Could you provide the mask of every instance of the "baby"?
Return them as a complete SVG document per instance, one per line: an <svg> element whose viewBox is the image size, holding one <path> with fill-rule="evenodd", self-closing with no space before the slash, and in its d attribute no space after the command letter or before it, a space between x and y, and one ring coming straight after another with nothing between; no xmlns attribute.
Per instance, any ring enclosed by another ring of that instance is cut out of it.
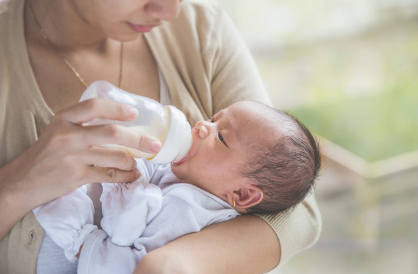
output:
<svg viewBox="0 0 418 274"><path fill-rule="evenodd" d="M291 115L257 102L241 101L215 114L211 120L198 122L192 130L193 142L191 149L187 156L178 162L167 165L155 165L143 160L137 160L137 168L141 174L140 180L127 184L115 184L103 183L103 192L101 197L103 217L100 230L93 223L93 206L84 186L68 195L34 209L36 217L47 233L64 251L66 256L71 262L75 262L79 252L78 273L132 273L139 260L148 252L186 234L200 231L204 226L234 218L240 214L255 213L275 213L290 209L303 200L313 187L321 165L319 145L307 128Z"/></svg>

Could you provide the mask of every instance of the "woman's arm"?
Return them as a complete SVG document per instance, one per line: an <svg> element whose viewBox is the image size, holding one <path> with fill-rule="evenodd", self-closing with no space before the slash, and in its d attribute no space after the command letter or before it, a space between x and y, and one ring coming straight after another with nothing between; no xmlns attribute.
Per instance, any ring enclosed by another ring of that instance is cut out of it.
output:
<svg viewBox="0 0 418 274"><path fill-rule="evenodd" d="M4 237L19 220L35 207L71 192L84 184L95 182L130 182L139 176L135 170L134 160L126 152L119 150L114 150L101 147L103 144L116 143L148 152L152 152L152 143L156 139L132 132L123 127L113 125L84 127L82 124L90 121L97 117L118 120L129 120L135 118L138 112L131 112L130 107L108 100L95 99L82 102L59 112L53 119L40 137L28 150L0 169L0 240Z"/></svg>
<svg viewBox="0 0 418 274"><path fill-rule="evenodd" d="M198 233L189 234L155 250L145 256L139 263L134 273L160 274L165 273L175 274L178 273L186 274L205 273L211 274L215 273L220 274L240 273L245 274L264 273L274 268L280 262L280 242L272 228L264 221L258 217L249 215L245 215L226 222L218 223L207 227Z"/></svg>

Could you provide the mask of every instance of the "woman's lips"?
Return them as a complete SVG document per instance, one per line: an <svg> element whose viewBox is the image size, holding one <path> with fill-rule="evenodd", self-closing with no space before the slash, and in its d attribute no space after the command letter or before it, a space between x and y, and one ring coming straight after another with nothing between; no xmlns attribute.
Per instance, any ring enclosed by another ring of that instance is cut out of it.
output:
<svg viewBox="0 0 418 274"><path fill-rule="evenodd" d="M154 28L158 26L159 25L137 25L130 23L129 22L130 27L135 31L139 33L145 33L150 31Z"/></svg>

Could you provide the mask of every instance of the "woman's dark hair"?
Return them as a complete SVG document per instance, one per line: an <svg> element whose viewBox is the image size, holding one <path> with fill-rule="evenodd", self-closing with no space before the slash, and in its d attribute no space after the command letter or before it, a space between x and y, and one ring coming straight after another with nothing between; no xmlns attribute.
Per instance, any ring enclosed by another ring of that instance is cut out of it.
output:
<svg viewBox="0 0 418 274"><path fill-rule="evenodd" d="M302 201L313 188L321 166L321 156L319 144L310 131L296 118L287 112L275 109L265 105L259 104L264 106L263 114L268 115L274 123L272 126L277 126L278 130L277 139L275 135L269 147L263 146L259 144L249 144L253 155L255 155L241 173L244 177L252 179L258 187L262 190L264 195L263 199L259 204L247 209L247 213L277 213L292 208Z"/></svg>

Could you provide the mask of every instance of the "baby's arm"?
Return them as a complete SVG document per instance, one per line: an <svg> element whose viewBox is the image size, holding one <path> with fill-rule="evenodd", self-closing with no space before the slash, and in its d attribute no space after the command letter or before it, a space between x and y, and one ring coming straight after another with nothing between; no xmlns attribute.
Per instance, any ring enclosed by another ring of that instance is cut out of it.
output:
<svg viewBox="0 0 418 274"><path fill-rule="evenodd" d="M133 240L133 245L125 246L120 246L102 230L95 231L89 235L82 248L79 260L78 269L78 274L109 273L133 273L137 264L142 257L152 250L170 241L187 233L199 231L200 227L193 213L185 202L178 199L172 200L164 198L163 207L157 216L155 216L139 234L130 227L120 227L122 224L112 226L112 235L116 238L116 242L123 241L129 243L134 235L142 234ZM122 221L123 226L129 225L128 220L144 220L143 216L131 216L127 219ZM127 233L124 237L120 234L123 230ZM111 223L113 224L115 220L112 218ZM107 219L105 223L111 220Z"/></svg>
<svg viewBox="0 0 418 274"><path fill-rule="evenodd" d="M72 263L76 260L76 256L85 240L92 231L97 230L97 227L93 223L93 215L94 209L92 201L86 194L87 188L84 186L71 193L35 208L33 211L38 221L45 230L48 235L56 244L62 248L67 259Z"/></svg>
<svg viewBox="0 0 418 274"><path fill-rule="evenodd" d="M134 245L138 250L145 249L147 253L180 237L186 234L200 231L202 228L211 224L231 219L239 215L239 213L233 209L226 203L214 196L189 184L179 183L171 186L163 190L163 200L161 212L150 222L140 238L134 241Z"/></svg>
<svg viewBox="0 0 418 274"><path fill-rule="evenodd" d="M135 182L127 184L102 184L103 188L103 192L100 199L102 206L103 217L101 221L101 226L111 239L112 243L122 246L131 246L136 238L141 236L147 225L159 212L161 208L162 196L160 188L154 185L148 183L140 178Z"/></svg>
<svg viewBox="0 0 418 274"><path fill-rule="evenodd" d="M126 273L133 273L134 270L138 262L143 255L134 248L130 246L121 246L114 244L108 236L103 230L99 229L99 230L92 232L88 237L84 243L79 257L77 273L80 274L91 273L117 273L121 274Z"/></svg>
<svg viewBox="0 0 418 274"><path fill-rule="evenodd" d="M170 187L163 198L161 210L147 225L141 236L134 240L133 246L125 247L114 244L104 231L100 230L93 232L85 242L79 259L78 274L90 273L133 273L139 260L149 252L177 238L189 233L200 231L205 226L217 222L226 220L234 217L239 214L227 205L221 205L218 202L207 197L205 193L196 190L193 186L182 184L177 184Z"/></svg>

